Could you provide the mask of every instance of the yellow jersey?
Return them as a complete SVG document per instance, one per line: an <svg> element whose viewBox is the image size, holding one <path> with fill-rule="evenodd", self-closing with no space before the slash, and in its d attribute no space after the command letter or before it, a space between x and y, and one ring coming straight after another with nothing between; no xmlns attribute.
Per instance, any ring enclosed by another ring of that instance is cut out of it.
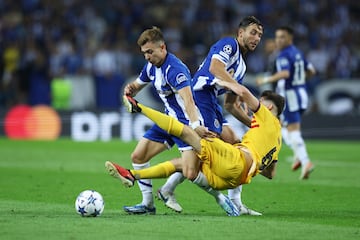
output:
<svg viewBox="0 0 360 240"><path fill-rule="evenodd" d="M234 188L242 184L249 183L253 177L267 167L274 161L278 159L278 154L281 147L281 129L280 122L264 105L260 104L258 111L254 113L252 121L251 127L243 137L242 143L232 145L217 138L207 139L200 139L201 151L198 155L201 161L201 171L203 172L212 188L219 190ZM247 166L244 152L249 151L253 159L252 166Z"/></svg>
<svg viewBox="0 0 360 240"><path fill-rule="evenodd" d="M246 183L250 182L252 177L259 173L273 162L278 160L278 156L281 146L282 142L281 131L281 125L279 119L271 113L269 109L262 104L261 103L259 109L253 115L250 129L244 134L242 141L239 145L247 148L252 156L253 160L253 165L256 164L256 166L252 168L252 172L249 173Z"/></svg>

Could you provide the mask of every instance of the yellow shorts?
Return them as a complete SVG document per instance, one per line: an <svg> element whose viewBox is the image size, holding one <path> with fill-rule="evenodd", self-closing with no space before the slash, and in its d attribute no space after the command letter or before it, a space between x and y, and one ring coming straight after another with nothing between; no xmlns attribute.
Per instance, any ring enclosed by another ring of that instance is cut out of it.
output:
<svg viewBox="0 0 360 240"><path fill-rule="evenodd" d="M246 166L245 158L243 152L238 149L232 145L224 142L218 138L214 138L209 141L205 139L201 139L201 153L198 155L202 162L201 169L208 181L210 186L215 189L220 190L228 189L238 187L247 174L243 172Z"/></svg>

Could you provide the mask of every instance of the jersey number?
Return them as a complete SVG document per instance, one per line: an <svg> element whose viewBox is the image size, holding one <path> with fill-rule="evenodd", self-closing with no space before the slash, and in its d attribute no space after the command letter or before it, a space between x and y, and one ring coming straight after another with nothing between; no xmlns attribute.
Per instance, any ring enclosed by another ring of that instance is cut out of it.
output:
<svg viewBox="0 0 360 240"><path fill-rule="evenodd" d="M301 85L305 84L305 78L304 61L302 60L296 60L294 64L294 73L292 85L295 86Z"/></svg>
<svg viewBox="0 0 360 240"><path fill-rule="evenodd" d="M273 160L273 155L276 151L276 147L272 148L262 159L262 163L260 167L259 168L260 171L264 170L266 167L270 165Z"/></svg>

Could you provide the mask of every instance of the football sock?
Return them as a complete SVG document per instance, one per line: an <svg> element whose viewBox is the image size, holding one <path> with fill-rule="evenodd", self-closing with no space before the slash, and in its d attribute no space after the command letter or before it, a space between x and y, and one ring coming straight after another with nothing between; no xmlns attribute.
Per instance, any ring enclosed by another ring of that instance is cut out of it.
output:
<svg viewBox="0 0 360 240"><path fill-rule="evenodd" d="M176 169L174 165L169 161L167 161L145 169L135 170L130 170L130 171L136 179L147 179L160 178L164 178L169 176L176 171Z"/></svg>
<svg viewBox="0 0 360 240"><path fill-rule="evenodd" d="M221 192L218 191L213 189L214 188L210 187L208 182L204 174L200 171L199 171L198 175L192 182L211 195L214 196L217 201L219 200L221 195L222 195Z"/></svg>
<svg viewBox="0 0 360 240"><path fill-rule="evenodd" d="M154 203L153 199L152 188L152 183L151 179L142 179L138 181L137 182L139 187L142 194L142 205L144 205L148 207L152 207ZM136 170L145 169L150 167L150 162L145 162L147 163L140 164L132 163L133 168Z"/></svg>
<svg viewBox="0 0 360 240"><path fill-rule="evenodd" d="M289 133L289 137L291 144L292 148L295 153L296 158L300 161L302 166L305 166L309 161L309 159L305 144L300 132L301 131L290 131Z"/></svg>
<svg viewBox="0 0 360 240"><path fill-rule="evenodd" d="M177 185L181 183L185 180L185 178L181 172L175 172L168 178L166 182L161 188L162 191L167 192L173 193Z"/></svg>
<svg viewBox="0 0 360 240"><path fill-rule="evenodd" d="M239 186L233 189L229 189L228 191L228 195L231 200L237 205L242 205L241 197L242 189L242 185Z"/></svg>
<svg viewBox="0 0 360 240"><path fill-rule="evenodd" d="M281 132L284 143L288 146L291 147L291 143L289 137L289 133L286 127L282 127Z"/></svg>
<svg viewBox="0 0 360 240"><path fill-rule="evenodd" d="M138 103L138 105L142 110L141 112L150 119L154 122L161 128L171 134L171 135L179 137L182 133L184 126L184 124L183 124L174 118L155 110Z"/></svg>

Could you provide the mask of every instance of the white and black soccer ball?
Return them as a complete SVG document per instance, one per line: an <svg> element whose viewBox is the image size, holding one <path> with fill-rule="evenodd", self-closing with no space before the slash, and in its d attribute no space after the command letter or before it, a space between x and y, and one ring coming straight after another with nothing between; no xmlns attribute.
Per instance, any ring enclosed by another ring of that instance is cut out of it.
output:
<svg viewBox="0 0 360 240"><path fill-rule="evenodd" d="M77 213L84 217L94 217L99 216L102 214L105 205L104 202L102 195L96 191L92 190L86 190L82 192L81 192L76 199L75 204L75 208Z"/></svg>

